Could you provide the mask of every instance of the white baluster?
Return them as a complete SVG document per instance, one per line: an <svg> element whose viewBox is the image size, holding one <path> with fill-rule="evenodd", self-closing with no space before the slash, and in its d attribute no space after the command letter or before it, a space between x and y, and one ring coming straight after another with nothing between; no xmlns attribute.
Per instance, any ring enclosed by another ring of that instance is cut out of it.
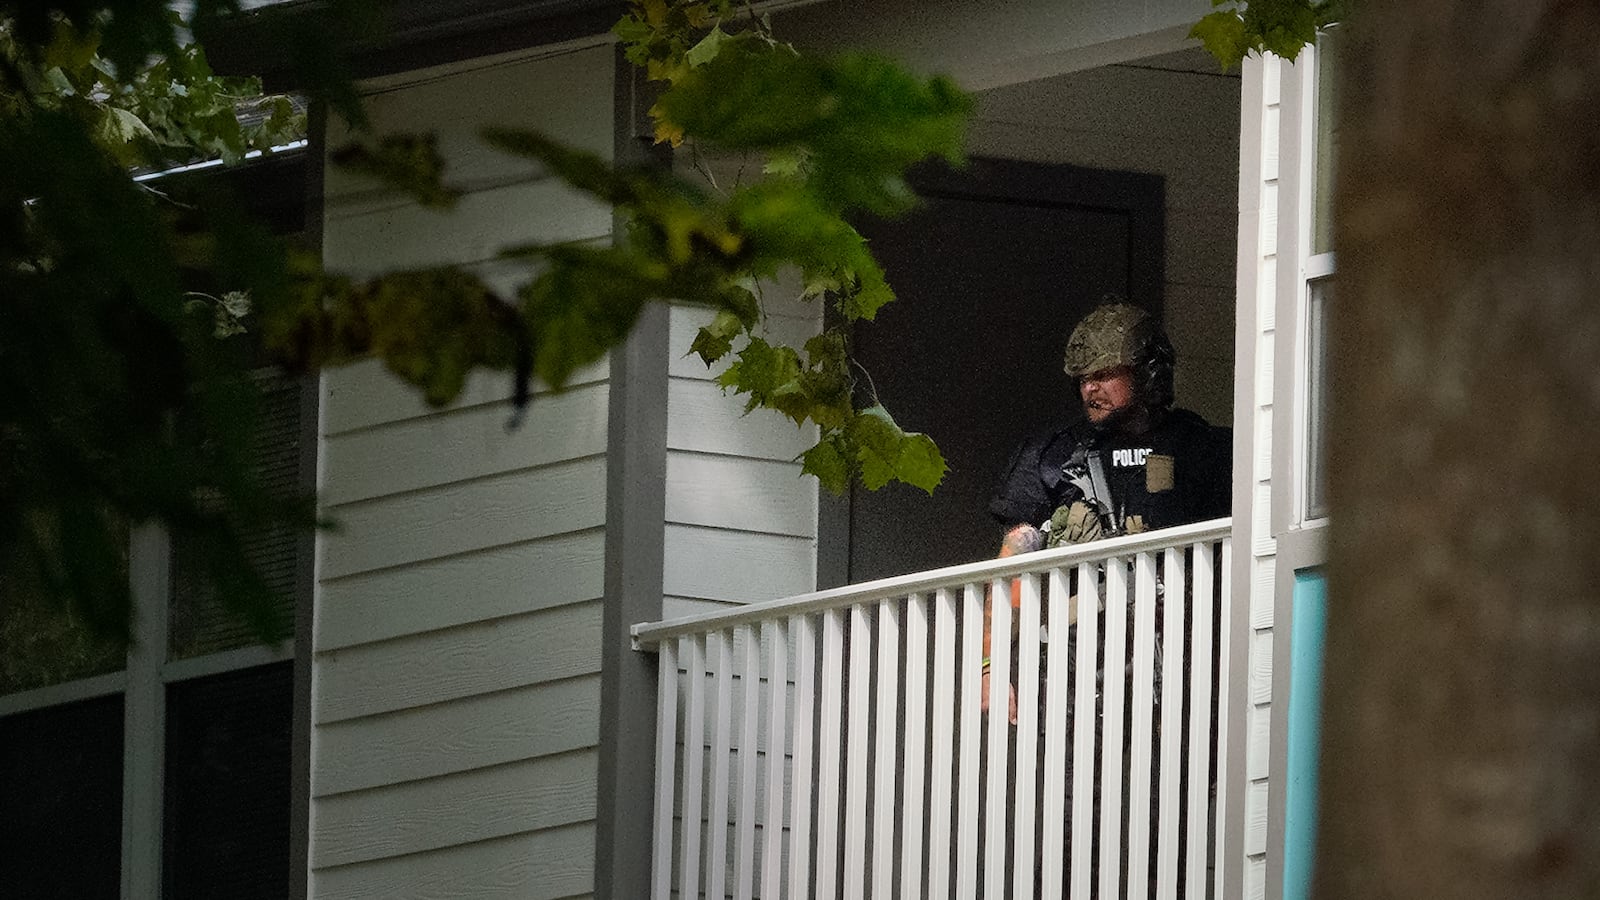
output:
<svg viewBox="0 0 1600 900"><path fill-rule="evenodd" d="M795 707L793 717L793 761L792 766L788 871L789 897L793 900L802 900L810 895L811 799L812 795L813 721L815 698L814 656L816 644L816 619L809 615L791 617L790 631L795 641Z"/></svg>
<svg viewBox="0 0 1600 900"><path fill-rule="evenodd" d="M780 897L782 880L782 855L784 820L784 787L787 710L788 668L787 658L789 631L787 624L780 620L769 620L762 624L762 641L770 647L767 671L768 711L768 734L765 767L766 800L762 820L763 833L760 896L765 900L776 900Z"/></svg>
<svg viewBox="0 0 1600 900"><path fill-rule="evenodd" d="M843 709L843 677L845 666L844 611L833 608L825 613L823 619L822 695L819 722L819 770L817 780L818 809L817 818L817 847L816 898L837 896L837 875L841 772Z"/></svg>
<svg viewBox="0 0 1600 900"><path fill-rule="evenodd" d="M1100 840L1100 897L1117 897L1120 891L1122 838L1121 829L1124 765L1123 751L1124 731L1126 645L1128 599L1126 563L1121 557L1106 560L1106 634L1104 660L1101 767Z"/></svg>
<svg viewBox="0 0 1600 900"><path fill-rule="evenodd" d="M1212 742L1211 725L1214 602L1213 547L1209 542L1193 545L1192 656L1190 670L1190 698L1187 820L1186 897L1204 897L1208 857L1209 766Z"/></svg>
<svg viewBox="0 0 1600 900"><path fill-rule="evenodd" d="M1034 884L1035 852L1034 844L1039 735L1038 717L1040 677L1039 659L1040 641L1040 577L1031 573L1020 577L1019 620L1019 647L1017 657L1017 739L1014 751L1015 781L1013 800L1013 884L1011 896L1017 900L1032 900Z"/></svg>
<svg viewBox="0 0 1600 900"><path fill-rule="evenodd" d="M903 743L903 772L901 880L899 897L903 900L919 900L922 896L924 820L923 792L926 781L927 740L928 602L926 595L914 595L908 598L905 627L906 636L905 685L906 732ZM935 754L941 742L947 755L949 744L948 736L941 741L936 725ZM941 856L948 860L948 826ZM935 718L939 715L936 705ZM948 805L941 808L948 812Z"/></svg>
<svg viewBox="0 0 1600 900"><path fill-rule="evenodd" d="M844 867L841 895L848 900L863 900L867 895L868 794L867 783L869 768L868 740L870 719L872 646L871 622L865 604L855 604L850 610L846 767L845 785L846 789Z"/></svg>
<svg viewBox="0 0 1600 900"><path fill-rule="evenodd" d="M681 815L682 837L679 897L697 897L700 892L700 856L703 834L703 805L707 654L706 635L696 634L689 639L689 657L687 701L684 723L683 805Z"/></svg>
<svg viewBox="0 0 1600 900"><path fill-rule="evenodd" d="M984 897L1002 898L1006 894L1007 763L1009 744L1008 687L1010 679L1012 615L1009 579L997 579L991 583L991 625L987 760L985 858L984 863Z"/></svg>
<svg viewBox="0 0 1600 900"><path fill-rule="evenodd" d="M1181 548L1165 550L1164 581L1164 633L1162 669L1162 710L1157 860L1157 900L1176 900L1181 881L1178 866L1179 825L1182 800L1180 793L1182 718L1186 650L1185 643L1185 624L1188 601L1184 564L1185 554Z"/></svg>
<svg viewBox="0 0 1600 900"><path fill-rule="evenodd" d="M728 864L727 843L729 824L730 759L732 747L732 689L734 662L730 635L727 630L719 630L709 636L709 654L714 661L715 713L711 751L712 770L709 795L707 853L705 865L706 897L720 898L725 895Z"/></svg>
<svg viewBox="0 0 1600 900"><path fill-rule="evenodd" d="M960 662L957 649L958 600L952 589L940 589L934 597L934 625L931 746L928 842L927 846L928 876L927 896L932 900L948 900L952 875L952 862L957 858L955 837L952 831L952 818L955 810L956 744L956 711L958 707L957 672Z"/></svg>
<svg viewBox="0 0 1600 900"><path fill-rule="evenodd" d="M1075 655L1075 699L1072 725L1074 740L1073 758L1071 852L1071 886L1068 896L1075 898L1089 898L1092 890L1092 859L1094 815L1096 728L1099 719L1096 675L1099 665L1100 615L1101 601L1098 580L1099 567L1092 563L1082 563L1077 570L1077 637Z"/></svg>
<svg viewBox="0 0 1600 900"><path fill-rule="evenodd" d="M1130 760L1129 764L1128 881L1130 893L1140 896L1149 896L1151 830L1151 795L1153 750L1155 642L1157 561L1154 552L1139 552L1135 558L1134 640L1131 710Z"/></svg>
<svg viewBox="0 0 1600 900"><path fill-rule="evenodd" d="M753 900L754 891L758 762L758 741L761 706L760 673L760 642L754 627L747 625L737 628L737 634L744 646L744 664L742 672L743 727L738 752L740 764L738 817L735 825L736 835L735 900Z"/></svg>
<svg viewBox="0 0 1600 900"><path fill-rule="evenodd" d="M675 779L679 640L672 639L662 642L658 649L658 700L656 738L657 746L655 769L656 780L651 893L654 900L669 900L671 892L674 809L674 785Z"/></svg>
<svg viewBox="0 0 1600 900"><path fill-rule="evenodd" d="M1232 691L1229 685L1232 678L1248 678L1248 672L1232 672L1226 664L1231 656L1232 623L1234 619L1232 584L1232 537L1225 537L1221 540L1219 589L1217 593L1218 657L1217 675L1213 686L1217 704L1216 728L1207 744L1215 755L1218 773L1215 820L1220 823L1227 821L1230 785L1226 778L1227 761L1229 757L1228 742L1231 738L1226 725L1230 718L1229 704ZM1222 897L1226 863L1222 856L1225 846L1221 840L1213 840L1214 896ZM1236 802L1242 802L1244 785L1240 785Z"/></svg>
<svg viewBox="0 0 1600 900"><path fill-rule="evenodd" d="M1068 763L1067 740L1070 723L1067 716L1071 686L1069 680L1069 639L1076 629L1068 623L1071 618L1070 579L1066 571L1058 568L1050 570L1048 585L1049 596L1047 626L1050 640L1047 660L1043 768L1044 792L1040 814L1042 821L1040 860L1041 897L1047 900L1060 900L1066 872L1063 850L1066 846L1068 812L1065 802Z"/></svg>
<svg viewBox="0 0 1600 900"><path fill-rule="evenodd" d="M900 613L898 600L883 600L878 603L876 649L877 694L873 720L876 724L873 802L872 857L872 897L894 897L895 810L897 771L900 749L897 734L898 729Z"/></svg>
<svg viewBox="0 0 1600 900"><path fill-rule="evenodd" d="M956 864L956 898L975 898L978 894L979 861L977 857L978 838L981 731L980 704L983 613L982 589L978 586L970 584L964 587L960 679L960 760L958 780L958 829Z"/></svg>

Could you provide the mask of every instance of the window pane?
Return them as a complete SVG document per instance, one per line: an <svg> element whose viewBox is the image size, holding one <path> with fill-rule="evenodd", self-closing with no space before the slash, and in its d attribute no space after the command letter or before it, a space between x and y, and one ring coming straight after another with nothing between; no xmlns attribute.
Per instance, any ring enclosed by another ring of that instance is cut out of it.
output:
<svg viewBox="0 0 1600 900"><path fill-rule="evenodd" d="M1326 481L1326 428L1329 398L1327 344L1326 326L1329 307L1333 301L1335 283L1329 278L1311 282L1309 289L1307 352L1307 446L1304 451L1307 462L1306 511L1305 517L1309 519L1325 517L1328 513Z"/></svg>
<svg viewBox="0 0 1600 900"><path fill-rule="evenodd" d="M94 634L72 613L48 601L39 591L33 590L4 574L0 574L0 694L18 692L121 670L125 664L126 646L124 642Z"/></svg>
<svg viewBox="0 0 1600 900"><path fill-rule="evenodd" d="M173 543L173 600L169 615L170 631L169 654L172 659L188 658L251 645L257 640L246 623L224 605L191 548L180 538ZM301 492L301 444L302 406L300 381L263 370L258 380L262 390L262 431L253 447L259 475L276 495L287 497ZM245 537L245 554L278 595L281 609L291 620L300 564L309 548L301 533L288 527L264 528Z"/></svg>
<svg viewBox="0 0 1600 900"><path fill-rule="evenodd" d="M83 898L87 900L116 900L120 892L123 748L123 702L120 694L0 718L0 896L11 898Z"/></svg>
<svg viewBox="0 0 1600 900"><path fill-rule="evenodd" d="M231 900L280 900L289 893L289 825L293 664L284 662L169 685L167 696L167 725L164 863L165 897L169 900L225 897Z"/></svg>
<svg viewBox="0 0 1600 900"><path fill-rule="evenodd" d="M1339 30L1335 28L1319 34L1316 53L1317 67L1316 102L1315 195L1313 211L1312 254L1318 254L1333 251L1332 205L1337 162L1339 91L1340 54Z"/></svg>

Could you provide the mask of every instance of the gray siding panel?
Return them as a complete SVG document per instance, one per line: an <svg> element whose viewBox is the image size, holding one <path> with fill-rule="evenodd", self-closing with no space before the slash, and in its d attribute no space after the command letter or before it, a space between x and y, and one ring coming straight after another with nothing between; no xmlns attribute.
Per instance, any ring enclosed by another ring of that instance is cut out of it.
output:
<svg viewBox="0 0 1600 900"><path fill-rule="evenodd" d="M609 360L578 371L564 393L538 386L522 428L509 433L511 374L477 372L454 403L437 409L370 359L328 372L323 379L320 491L339 530L320 535L313 653L311 898L569 897L593 892L601 631L604 586ZM449 179L467 193L449 214L423 210L348 173L331 169L326 187L325 260L331 269L359 275L445 263L461 264L507 294L527 275L493 259L500 247L523 242L604 240L611 232L611 210L554 182L530 162L494 151L477 138L483 125L526 125L608 156L612 145L613 50L608 44L520 58L501 57L397 76L367 86L376 131L425 130L436 132Z"/></svg>
<svg viewBox="0 0 1600 900"><path fill-rule="evenodd" d="M815 539L678 525L669 523L666 530L665 593L679 597L747 603L801 594L814 588Z"/></svg>
<svg viewBox="0 0 1600 900"><path fill-rule="evenodd" d="M384 790L355 792L321 800L314 826L314 865L323 868L420 852L586 821L593 817L595 798L595 750L589 750L516 762L505 765L407 783Z"/></svg>
<svg viewBox="0 0 1600 900"><path fill-rule="evenodd" d="M742 405L736 398L724 395L716 383L698 379L672 378L669 384L669 402L668 445L670 449L713 453L787 462L791 461L815 442L814 428L802 429L776 412L768 410L756 410L747 415L742 414Z"/></svg>
<svg viewBox="0 0 1600 900"><path fill-rule="evenodd" d="M355 720L323 724L318 731L324 765L316 772L311 791L319 797L401 783L591 747L598 743L598 675L585 675L571 679L516 688ZM538 716L527 715L529 710L541 710Z"/></svg>
<svg viewBox="0 0 1600 900"><path fill-rule="evenodd" d="M320 724L393 711L593 673L599 648L601 609L596 601L318 654L319 679L314 719Z"/></svg>
<svg viewBox="0 0 1600 900"><path fill-rule="evenodd" d="M515 543L431 561L424 565L393 568L343 578L323 584L316 638L316 650L330 650L597 599L603 594L604 534L600 528Z"/></svg>
<svg viewBox="0 0 1600 900"><path fill-rule="evenodd" d="M321 571L324 580L596 527L604 524L605 458L596 456L535 469L487 477L434 490L405 494L334 508L341 528L325 537Z"/></svg>
<svg viewBox="0 0 1600 900"><path fill-rule="evenodd" d="M542 420L562 423L562 428L523 428L506 434L513 412L509 401L492 404L332 437L325 444L327 466L344 474L338 482L329 484L324 502L332 506L605 453L607 393L605 384L593 384L536 399Z"/></svg>
<svg viewBox="0 0 1600 900"><path fill-rule="evenodd" d="M312 875L312 895L323 900L459 900L556 900L593 891L593 824L583 823L371 862L316 871Z"/></svg>
<svg viewBox="0 0 1600 900"><path fill-rule="evenodd" d="M678 452L667 457L667 521L808 538L816 534L817 486L813 479L802 476L794 463Z"/></svg>
<svg viewBox="0 0 1600 900"><path fill-rule="evenodd" d="M367 249L365 264L372 271L403 268L418 268L490 259L509 243L547 243L591 239L611 234L611 210L557 182L547 181L542 183L514 184L462 197L446 219L436 210L427 210L408 205L396 207L392 201L328 217L328 234L340 244L339 250ZM527 210L562 209L568 212L564 217L527 216ZM609 108L609 96L605 104L592 107L599 115ZM453 239L440 241L439 234L446 233Z"/></svg>
<svg viewBox="0 0 1600 900"><path fill-rule="evenodd" d="M800 427L772 410L756 410L743 415L741 398L723 392L714 380L726 367L726 362L707 368L697 356L684 356L700 324L710 319L706 310L680 305L670 310L670 364L664 580L667 610L698 606L702 602L741 604L806 592L815 589L818 486L814 478L802 475L797 456L817 441L815 426ZM799 346L821 329L821 305L797 299L797 284L778 283L765 287L767 314L757 331L771 340Z"/></svg>
<svg viewBox="0 0 1600 900"><path fill-rule="evenodd" d="M432 416L440 413L507 401L512 393L511 375L505 372L479 371L469 376L461 394L453 403L441 408L429 405L420 392L393 376L380 361L368 359L327 371L324 375L323 413L325 433L330 436ZM569 381L568 389L607 380L608 366L603 363L577 370ZM536 385L539 392L548 393L548 388Z"/></svg>

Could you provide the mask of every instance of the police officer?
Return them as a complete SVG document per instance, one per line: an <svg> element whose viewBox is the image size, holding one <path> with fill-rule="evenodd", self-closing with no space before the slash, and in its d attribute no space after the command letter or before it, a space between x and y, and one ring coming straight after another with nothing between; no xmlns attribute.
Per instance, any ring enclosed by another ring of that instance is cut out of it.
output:
<svg viewBox="0 0 1600 900"><path fill-rule="evenodd" d="M1010 461L988 509L1005 529L1001 555L1196 522L1229 515L1231 496L1231 431L1210 425L1194 412L1172 408L1175 353L1154 316L1139 307L1113 301L1093 309L1073 330L1065 350L1065 372L1076 380L1083 417L1040 431L1023 442ZM985 670L982 695L987 705L988 683ZM984 647L990 646L986 615ZM1008 712L1015 722L1014 695Z"/></svg>

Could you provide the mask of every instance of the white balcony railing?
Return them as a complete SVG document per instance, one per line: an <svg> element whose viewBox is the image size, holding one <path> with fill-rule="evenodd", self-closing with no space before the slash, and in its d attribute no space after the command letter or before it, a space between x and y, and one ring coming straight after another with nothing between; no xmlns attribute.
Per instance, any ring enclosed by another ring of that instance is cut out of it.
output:
<svg viewBox="0 0 1600 900"><path fill-rule="evenodd" d="M636 646L660 653L652 896L766 898L1213 897L1218 849L1214 787L1219 770L1218 705L1227 695L1225 660L1230 543L1227 519L1186 527L904 576L689 618L634 626ZM992 633L1018 638L992 642L991 682L1017 684L1017 723L979 711L985 594L1016 603L995 602Z"/></svg>

